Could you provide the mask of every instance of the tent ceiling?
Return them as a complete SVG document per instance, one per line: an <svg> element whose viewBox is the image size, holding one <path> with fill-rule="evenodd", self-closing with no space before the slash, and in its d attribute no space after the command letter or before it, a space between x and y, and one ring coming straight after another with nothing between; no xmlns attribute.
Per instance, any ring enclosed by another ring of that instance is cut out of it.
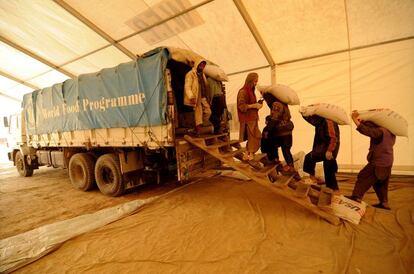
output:
<svg viewBox="0 0 414 274"><path fill-rule="evenodd" d="M163 1L157 4L158 1L130 0L121 1L115 0L104 0L106 1L94 0L87 1L79 0L67 0L65 2L98 26L114 39L119 40L131 34L159 21L175 15L187 8L189 8L202 2L202 0L184 1L171 1L167 2ZM112 20L108 20L108 16L103 15L110 15ZM94 8L90 9L92 5Z"/></svg>
<svg viewBox="0 0 414 274"><path fill-rule="evenodd" d="M11 47L4 43L0 42L0 70L11 74L18 78L23 79L28 79L32 78L37 75L44 73L50 70L50 67L30 57ZM24 69L21 68L24 67Z"/></svg>
<svg viewBox="0 0 414 274"><path fill-rule="evenodd" d="M34 86L43 87L65 79L69 76L96 71L105 67L110 67L129 60L132 54L139 55L157 46L172 46L190 49L219 64L230 74L269 65L270 58L278 63L330 53L406 37L412 37L414 32L414 5L412 0L391 1L387 0L333 0L320 2L315 0L289 1L222 0L89 0L36 0L30 1L17 0L13 1L0 1L0 37L30 52L30 57L0 42L0 70ZM234 2L242 4L257 31L254 35L245 22ZM269 59L264 57L263 48L272 54ZM263 40L263 45L257 44L257 36ZM5 87L0 85L0 90L5 91ZM127 52L121 52L123 46Z"/></svg>
<svg viewBox="0 0 414 274"><path fill-rule="evenodd" d="M0 24L1 31L3 36L21 46L23 46L32 52L58 65L68 62L80 56L88 53L107 45L107 41L101 37L52 1L1 1L2 8L0 14L1 19Z"/></svg>

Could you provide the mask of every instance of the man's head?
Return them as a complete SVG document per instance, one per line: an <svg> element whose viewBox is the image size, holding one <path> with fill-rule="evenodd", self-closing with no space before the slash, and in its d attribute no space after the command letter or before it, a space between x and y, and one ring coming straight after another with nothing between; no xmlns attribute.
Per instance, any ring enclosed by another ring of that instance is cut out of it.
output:
<svg viewBox="0 0 414 274"><path fill-rule="evenodd" d="M258 74L254 72L248 74L245 81L245 85L249 86L253 88L257 85L258 79Z"/></svg>
<svg viewBox="0 0 414 274"><path fill-rule="evenodd" d="M263 98L268 106L270 107L268 108L272 108L272 106L274 102L278 102L279 100L274 96L270 93L263 93Z"/></svg>
<svg viewBox="0 0 414 274"><path fill-rule="evenodd" d="M206 61L202 61L198 64L197 69L198 72L202 72L204 69L206 65Z"/></svg>

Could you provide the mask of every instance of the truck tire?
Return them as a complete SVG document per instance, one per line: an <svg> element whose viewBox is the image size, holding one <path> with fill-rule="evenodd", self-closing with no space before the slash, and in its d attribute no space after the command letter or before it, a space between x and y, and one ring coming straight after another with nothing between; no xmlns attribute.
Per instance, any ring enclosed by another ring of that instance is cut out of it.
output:
<svg viewBox="0 0 414 274"><path fill-rule="evenodd" d="M90 155L86 153L77 153L70 158L68 172L69 170L69 175L72 185L78 189L83 191L87 191L93 188L95 182L94 169L95 162L94 158Z"/></svg>
<svg viewBox="0 0 414 274"><path fill-rule="evenodd" d="M117 196L122 195L125 190L125 185L124 185L121 171L120 166L120 162L118 156L115 154L106 154L99 157L96 163L95 168L95 176L98 187L103 194L110 196Z"/></svg>
<svg viewBox="0 0 414 274"><path fill-rule="evenodd" d="M15 162L17 170L20 175L21 176L25 177L29 177L33 175L33 168L29 165L28 165L26 160L25 159L25 158L19 150L16 154L15 158Z"/></svg>

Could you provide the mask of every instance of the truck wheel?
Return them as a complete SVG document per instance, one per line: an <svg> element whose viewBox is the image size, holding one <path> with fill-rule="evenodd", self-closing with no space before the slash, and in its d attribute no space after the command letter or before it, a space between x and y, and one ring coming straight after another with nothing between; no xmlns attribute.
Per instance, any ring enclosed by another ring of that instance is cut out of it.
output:
<svg viewBox="0 0 414 274"><path fill-rule="evenodd" d="M95 176L98 187L103 194L111 196L118 196L123 194L125 187L122 178L122 174L121 172L119 159L116 154L105 154L98 158L95 167Z"/></svg>
<svg viewBox="0 0 414 274"><path fill-rule="evenodd" d="M20 151L19 150L16 154L15 162L17 170L20 175L21 176L25 177L29 177L33 175L33 168L29 165L27 163L24 157Z"/></svg>
<svg viewBox="0 0 414 274"><path fill-rule="evenodd" d="M90 155L86 153L77 153L70 158L68 172L69 170L69 175L72 185L78 189L83 191L87 191L93 188L95 179L94 174L94 168L95 162L94 158Z"/></svg>

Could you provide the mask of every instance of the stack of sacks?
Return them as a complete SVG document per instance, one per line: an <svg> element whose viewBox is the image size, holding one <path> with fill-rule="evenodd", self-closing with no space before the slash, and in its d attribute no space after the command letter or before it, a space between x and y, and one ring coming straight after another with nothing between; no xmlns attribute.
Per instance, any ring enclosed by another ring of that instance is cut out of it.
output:
<svg viewBox="0 0 414 274"><path fill-rule="evenodd" d="M360 119L366 121L371 121L377 125L385 128L392 132L395 135L408 137L408 121L397 113L389 109L373 109L367 110L358 111Z"/></svg>
<svg viewBox="0 0 414 274"><path fill-rule="evenodd" d="M295 91L289 87L281 84L275 84L277 85L263 86L257 86L257 88L262 94L265 93L270 93L274 96L280 101L289 105L299 105L300 103L299 97Z"/></svg>
<svg viewBox="0 0 414 274"><path fill-rule="evenodd" d="M228 81L228 77L224 71L221 68L205 59L199 55L189 50L171 47L167 47L173 60L186 64L191 67L203 60L207 62L206 66L203 72L208 76L218 81Z"/></svg>
<svg viewBox="0 0 414 274"><path fill-rule="evenodd" d="M348 116L345 110L342 108L338 106L332 104L324 103L320 103L318 104L312 104L307 106L303 106L300 108L300 112L304 117L308 116L317 115L327 119L329 119L335 122L339 125L350 125L349 121Z"/></svg>

